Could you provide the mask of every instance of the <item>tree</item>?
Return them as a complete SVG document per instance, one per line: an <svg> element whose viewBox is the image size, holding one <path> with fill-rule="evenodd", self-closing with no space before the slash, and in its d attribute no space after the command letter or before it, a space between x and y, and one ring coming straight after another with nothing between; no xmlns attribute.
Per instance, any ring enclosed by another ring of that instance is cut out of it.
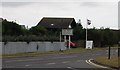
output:
<svg viewBox="0 0 120 70"><path fill-rule="evenodd" d="M84 40L85 36L85 30L84 30L82 25L81 25L79 22L73 30L73 33L72 40L75 40L73 41L78 40Z"/></svg>
<svg viewBox="0 0 120 70"><path fill-rule="evenodd" d="M5 19L5 20L2 21L2 34L5 35L9 35L14 36L17 35L15 36L20 35L22 34L21 26L19 25L15 22L10 22Z"/></svg>
<svg viewBox="0 0 120 70"><path fill-rule="evenodd" d="M88 29L88 37L87 35L88 40L93 40L94 44L94 47L100 47L102 45L100 44L101 42L102 37L100 36L102 36L100 30L95 28L95 27L92 29Z"/></svg>
<svg viewBox="0 0 120 70"><path fill-rule="evenodd" d="M116 39L115 36L118 36L116 35L114 35L113 31L111 29L107 28L105 28L103 32L103 40L101 44L104 46L107 45L105 46L109 46L115 44L114 41L115 43Z"/></svg>
<svg viewBox="0 0 120 70"><path fill-rule="evenodd" d="M35 26L31 28L30 29L29 31L33 34L36 35L45 35L47 31L47 29L41 26Z"/></svg>

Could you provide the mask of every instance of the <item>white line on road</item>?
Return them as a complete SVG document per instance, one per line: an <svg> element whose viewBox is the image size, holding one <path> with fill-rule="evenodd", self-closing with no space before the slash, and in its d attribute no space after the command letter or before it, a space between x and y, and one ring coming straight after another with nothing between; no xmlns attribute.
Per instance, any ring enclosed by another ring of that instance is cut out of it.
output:
<svg viewBox="0 0 120 70"><path fill-rule="evenodd" d="M27 67L31 65L25 65Z"/></svg>
<svg viewBox="0 0 120 70"><path fill-rule="evenodd" d="M96 64L91 62L92 59L88 60L86 60L86 64L87 63L91 65L93 65L97 67L103 68L107 68L107 67Z"/></svg>
<svg viewBox="0 0 120 70"><path fill-rule="evenodd" d="M71 61L65 61L61 63L67 63Z"/></svg>
<svg viewBox="0 0 120 70"><path fill-rule="evenodd" d="M73 68L71 67L66 67L69 68Z"/></svg>
<svg viewBox="0 0 120 70"><path fill-rule="evenodd" d="M55 64L57 63L48 63L46 64L51 65Z"/></svg>
<svg viewBox="0 0 120 70"><path fill-rule="evenodd" d="M79 70L71 67L70 67L66 67L69 69L74 70Z"/></svg>

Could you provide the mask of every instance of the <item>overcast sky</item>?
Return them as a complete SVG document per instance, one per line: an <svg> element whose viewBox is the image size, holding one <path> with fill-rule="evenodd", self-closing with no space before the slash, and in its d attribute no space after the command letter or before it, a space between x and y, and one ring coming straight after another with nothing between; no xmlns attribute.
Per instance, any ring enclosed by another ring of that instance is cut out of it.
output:
<svg viewBox="0 0 120 70"><path fill-rule="evenodd" d="M89 27L89 28L94 27L100 28L101 27L108 27L112 29L118 29L118 4L117 0L105 0L107 1L99 0L95 1L95 0L90 1L86 0L80 0L82 1L75 0L77 1L71 0L64 1L62 0L61 1L55 0L39 0L41 1L35 0L37 1L29 0L24 0L19 1L15 0L11 0L11 3L9 0L5 0L0 3L0 10L2 7L2 12L0 16L0 17L4 17L3 18L11 21L15 21L20 24L23 25L29 26L29 27L37 25L41 18L46 17L60 17L75 18L75 20L77 23L80 18L82 24L85 28L87 21L85 20L90 19L92 23Z"/></svg>

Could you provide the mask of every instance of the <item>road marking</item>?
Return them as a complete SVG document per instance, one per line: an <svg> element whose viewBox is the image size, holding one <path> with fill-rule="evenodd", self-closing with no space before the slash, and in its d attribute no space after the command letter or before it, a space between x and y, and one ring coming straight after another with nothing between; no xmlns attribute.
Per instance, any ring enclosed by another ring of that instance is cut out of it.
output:
<svg viewBox="0 0 120 70"><path fill-rule="evenodd" d="M51 65L55 64L57 63L48 63L46 64Z"/></svg>
<svg viewBox="0 0 120 70"><path fill-rule="evenodd" d="M65 61L61 63L67 63L71 61Z"/></svg>
<svg viewBox="0 0 120 70"><path fill-rule="evenodd" d="M66 67L69 69L74 70L79 70L71 67L70 67Z"/></svg>
<svg viewBox="0 0 120 70"><path fill-rule="evenodd" d="M29 66L31 65L24 65L28 67Z"/></svg>
<svg viewBox="0 0 120 70"><path fill-rule="evenodd" d="M70 69L71 68L73 67L66 67Z"/></svg>
<svg viewBox="0 0 120 70"><path fill-rule="evenodd" d="M92 59L88 60L86 60L86 63L91 64L89 65L93 65L97 67L104 68L109 68L101 65L99 65L91 62L91 60L94 60Z"/></svg>

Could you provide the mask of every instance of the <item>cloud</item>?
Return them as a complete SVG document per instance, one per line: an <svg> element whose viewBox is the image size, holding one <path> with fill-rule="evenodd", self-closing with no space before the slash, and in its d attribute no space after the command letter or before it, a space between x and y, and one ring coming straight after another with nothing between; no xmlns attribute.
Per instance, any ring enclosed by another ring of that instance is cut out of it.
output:
<svg viewBox="0 0 120 70"><path fill-rule="evenodd" d="M18 7L28 5L34 3L32 2L2 2L2 7Z"/></svg>
<svg viewBox="0 0 120 70"><path fill-rule="evenodd" d="M80 19L82 20L82 24L84 28L86 26L85 22L86 24L86 18L90 19L92 21L92 25L91 23L90 27L94 26L97 27L105 26L103 27L111 27L116 28L116 25L118 28L117 21L117 9L119 9L115 6L118 6L112 2L113 3L107 2L86 2L88 3L82 2L32 2L32 4L29 4L29 2L23 2L25 3L19 2L20 3L16 2L14 2L9 4L8 3L5 3L4 6L6 7L2 7L4 8L2 12L3 12L3 18L6 18L10 20L17 20L18 23L23 25L24 24L30 26L30 27L37 24L43 16L44 17L71 17L75 18L76 22L79 18ZM5 6L5 5L6 4L8 4L7 6ZM17 4L16 6L16 4L13 3L18 3ZM9 5L11 4L13 4L15 5ZM9 11L10 10L12 11Z"/></svg>
<svg viewBox="0 0 120 70"><path fill-rule="evenodd" d="M120 30L120 13L118 13L118 27ZM118 12L120 12L120 2L118 2Z"/></svg>
<svg viewBox="0 0 120 70"><path fill-rule="evenodd" d="M97 7L102 6L98 3L100 2L84 2L80 4L82 5L80 6L92 7Z"/></svg>
<svg viewBox="0 0 120 70"><path fill-rule="evenodd" d="M0 0L3 2L107 2L105 1L110 2L116 2L114 1L118 2L120 0Z"/></svg>

